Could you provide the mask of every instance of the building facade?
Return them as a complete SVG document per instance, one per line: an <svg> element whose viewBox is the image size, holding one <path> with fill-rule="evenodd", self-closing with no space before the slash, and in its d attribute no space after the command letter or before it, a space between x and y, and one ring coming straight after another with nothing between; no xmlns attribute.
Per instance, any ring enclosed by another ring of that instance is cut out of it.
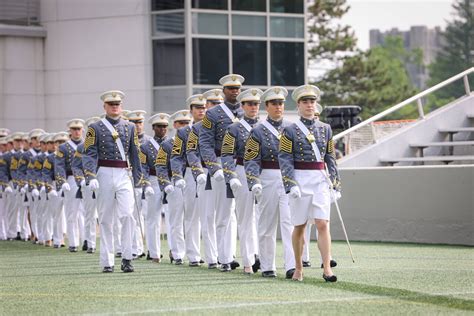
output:
<svg viewBox="0 0 474 316"><path fill-rule="evenodd" d="M187 96L219 86L218 79L228 73L241 73L246 79L244 86L265 89L272 85L282 85L290 90L306 82L307 74L305 0L299 0L124 0L3 0L0 4L0 126L16 130L28 130L34 127L40 127L50 131L65 129L65 121L74 117L86 118L103 112L99 94L107 89L120 89L126 93L124 107L131 110L144 108L150 115L157 112L173 112L184 107ZM288 108L294 108L294 104L288 99Z"/></svg>

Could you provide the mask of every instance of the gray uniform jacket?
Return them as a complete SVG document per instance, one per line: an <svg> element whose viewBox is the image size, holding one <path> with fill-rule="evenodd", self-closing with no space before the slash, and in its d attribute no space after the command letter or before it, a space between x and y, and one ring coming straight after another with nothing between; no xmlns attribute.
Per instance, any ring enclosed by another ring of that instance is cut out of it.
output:
<svg viewBox="0 0 474 316"><path fill-rule="evenodd" d="M140 157L142 168L144 180L149 184L150 175L156 176L155 163L158 151L149 139L153 138L151 137L145 141L140 147L141 154ZM169 138L166 136L162 138L154 137L155 141L160 145Z"/></svg>
<svg viewBox="0 0 474 316"><path fill-rule="evenodd" d="M233 114L234 118L232 119L225 113L221 105L216 106L208 110L202 122L203 127L199 135L199 144L201 156L211 175L222 168L220 163L218 162L217 157L221 156L221 151L222 143L227 127L233 123L235 119L240 119L243 115L243 111L240 106L240 103L233 104L226 102L225 103Z"/></svg>
<svg viewBox="0 0 474 316"><path fill-rule="evenodd" d="M174 142L174 138L169 138L162 142L159 150L156 157L155 164L155 168L161 192L166 186L172 184L171 179L171 174L170 159Z"/></svg>
<svg viewBox="0 0 474 316"><path fill-rule="evenodd" d="M186 155L186 146L191 130L191 126L185 126L185 127L178 129L174 138L173 146L170 159L170 164L173 183L180 179L182 179L187 166L188 166Z"/></svg>
<svg viewBox="0 0 474 316"><path fill-rule="evenodd" d="M73 176L72 167L72 161L75 155L76 149L71 146L68 142L64 142L66 143L60 145L56 153L55 162L55 175L56 183L60 186L66 182L68 176ZM77 146L81 144L82 140L80 141L73 141Z"/></svg>
<svg viewBox="0 0 474 316"><path fill-rule="evenodd" d="M4 191L5 187L8 186L8 182L11 180L10 173L10 167L9 167L11 159L11 152L4 152L0 154L0 184L1 188L0 189Z"/></svg>
<svg viewBox="0 0 474 316"><path fill-rule="evenodd" d="M71 169L75 180L78 187L79 187L82 180L85 180L84 171L83 173L82 157L84 149L84 143L82 143L78 145L71 162Z"/></svg>
<svg viewBox="0 0 474 316"><path fill-rule="evenodd" d="M52 152L51 153L47 153L44 155L44 159L42 169L42 176L43 182L46 188L47 192L49 192L54 189L55 190L59 191L60 185L57 181L56 182L56 187L53 187L53 181L58 179L56 179L57 172L56 171L56 164L57 160L56 157L56 153Z"/></svg>
<svg viewBox="0 0 474 316"><path fill-rule="evenodd" d="M203 128L202 121L199 122L192 125L191 130L189 134L186 146L186 157L194 178L195 180L199 175L204 173L203 167L203 163L201 159L199 144L199 138L200 132Z"/></svg>
<svg viewBox="0 0 474 316"><path fill-rule="evenodd" d="M316 157L312 148L310 141L298 127L295 123L294 123L284 129L280 144L280 151L278 156L279 160L280 168L286 192L289 192L293 186L297 185L294 173L295 167L295 163L304 162L316 162ZM317 119L309 120L304 118L300 118L313 136L317 146L321 154L321 158L328 168L331 181L336 189L340 189L340 179L337 167L331 127L327 124L322 122Z"/></svg>

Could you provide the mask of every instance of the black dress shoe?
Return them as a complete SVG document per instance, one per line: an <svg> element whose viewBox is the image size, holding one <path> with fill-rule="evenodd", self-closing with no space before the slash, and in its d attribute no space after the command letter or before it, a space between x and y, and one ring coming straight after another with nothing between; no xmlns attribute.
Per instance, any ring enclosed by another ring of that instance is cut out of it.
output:
<svg viewBox="0 0 474 316"><path fill-rule="evenodd" d="M290 270L286 271L286 279L292 279L293 276L295 272L295 271L294 267L293 269L288 269Z"/></svg>
<svg viewBox="0 0 474 316"><path fill-rule="evenodd" d="M18 232L16 238L15 239L19 241L22 239L21 236L20 232Z"/></svg>
<svg viewBox="0 0 474 316"><path fill-rule="evenodd" d="M141 254L137 256L137 259L142 258L146 256L145 253L142 252Z"/></svg>
<svg viewBox="0 0 474 316"><path fill-rule="evenodd" d="M94 248L88 248L87 251L88 254L92 254L95 253L96 249Z"/></svg>
<svg viewBox="0 0 474 316"><path fill-rule="evenodd" d="M303 261L303 267L311 267L311 262L309 261Z"/></svg>
<svg viewBox="0 0 474 316"><path fill-rule="evenodd" d="M61 244L60 247L60 248L64 248L65 246L65 244Z"/></svg>
<svg viewBox="0 0 474 316"><path fill-rule="evenodd" d="M104 273L110 273L114 272L114 268L113 266L111 267L104 267L102 271Z"/></svg>
<svg viewBox="0 0 474 316"><path fill-rule="evenodd" d="M330 276L323 274L323 279L327 282L336 282L337 280L337 279L336 275L332 275Z"/></svg>
<svg viewBox="0 0 474 316"><path fill-rule="evenodd" d="M124 273L134 272L134 268L131 263L131 260L123 259L122 258L121 269Z"/></svg>
<svg viewBox="0 0 474 316"><path fill-rule="evenodd" d="M69 252L77 252L78 250L78 248L76 247L69 247L68 250L69 248Z"/></svg>
<svg viewBox="0 0 474 316"><path fill-rule="evenodd" d="M216 269L217 267L217 263L209 263L208 265L208 269Z"/></svg>
<svg viewBox="0 0 474 316"><path fill-rule="evenodd" d="M173 260L175 261L175 265L182 265L183 264L183 260L181 259L175 259L177 260Z"/></svg>
<svg viewBox="0 0 474 316"><path fill-rule="evenodd" d="M55 244L54 243L53 248L58 249L60 248L60 245Z"/></svg>
<svg viewBox="0 0 474 316"><path fill-rule="evenodd" d="M200 264L204 264L206 262L204 260L200 259L199 262Z"/></svg>
<svg viewBox="0 0 474 316"><path fill-rule="evenodd" d="M191 267L198 267L202 264L198 261L192 261L194 262L190 262L189 265Z"/></svg>
<svg viewBox="0 0 474 316"><path fill-rule="evenodd" d="M150 258L150 253L148 250L147 253L146 260L152 260L151 256Z"/></svg>
<svg viewBox="0 0 474 316"><path fill-rule="evenodd" d="M120 258L122 257L122 253L121 252L117 252L115 256L115 257Z"/></svg>
<svg viewBox="0 0 474 316"><path fill-rule="evenodd" d="M271 278L276 278L276 272L271 270L270 271L266 271L262 272L262 277Z"/></svg>
<svg viewBox="0 0 474 316"><path fill-rule="evenodd" d="M256 258L255 262L252 266L252 269L255 274L260 268L260 262L259 258Z"/></svg>
<svg viewBox="0 0 474 316"><path fill-rule="evenodd" d="M240 267L240 264L236 261L235 260L230 263L231 270L235 270L236 268Z"/></svg>
<svg viewBox="0 0 474 316"><path fill-rule="evenodd" d="M231 270L231 265L229 264L222 264L220 270L222 272L230 272Z"/></svg>
<svg viewBox="0 0 474 316"><path fill-rule="evenodd" d="M335 260L331 259L330 262L330 267L332 268L337 266L337 262ZM321 264L321 268L324 268L324 266L325 265Z"/></svg>
<svg viewBox="0 0 474 316"><path fill-rule="evenodd" d="M82 251L87 251L88 249L87 239L86 241L85 239L82 247Z"/></svg>
<svg viewBox="0 0 474 316"><path fill-rule="evenodd" d="M169 253L170 263L173 264L174 259L172 253L170 249Z"/></svg>

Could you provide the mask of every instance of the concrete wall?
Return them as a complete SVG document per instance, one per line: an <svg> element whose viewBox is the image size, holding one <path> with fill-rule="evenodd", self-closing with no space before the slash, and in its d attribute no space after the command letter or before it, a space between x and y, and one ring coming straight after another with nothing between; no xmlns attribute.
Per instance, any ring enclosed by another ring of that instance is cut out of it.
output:
<svg viewBox="0 0 474 316"><path fill-rule="evenodd" d="M339 203L350 240L379 241L386 241L474 245L474 165L455 165L451 166L431 166L376 168L340 168L343 186L342 198ZM331 213L332 222L331 227L333 238L341 240L344 238L339 220L334 206Z"/></svg>

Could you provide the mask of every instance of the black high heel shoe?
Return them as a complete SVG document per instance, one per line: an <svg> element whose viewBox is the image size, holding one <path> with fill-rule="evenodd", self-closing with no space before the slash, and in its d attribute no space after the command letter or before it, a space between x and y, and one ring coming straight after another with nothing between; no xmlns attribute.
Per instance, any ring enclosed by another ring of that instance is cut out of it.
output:
<svg viewBox="0 0 474 316"><path fill-rule="evenodd" d="M336 282L337 280L337 279L336 275L332 275L330 276L323 274L323 279L327 282Z"/></svg>

